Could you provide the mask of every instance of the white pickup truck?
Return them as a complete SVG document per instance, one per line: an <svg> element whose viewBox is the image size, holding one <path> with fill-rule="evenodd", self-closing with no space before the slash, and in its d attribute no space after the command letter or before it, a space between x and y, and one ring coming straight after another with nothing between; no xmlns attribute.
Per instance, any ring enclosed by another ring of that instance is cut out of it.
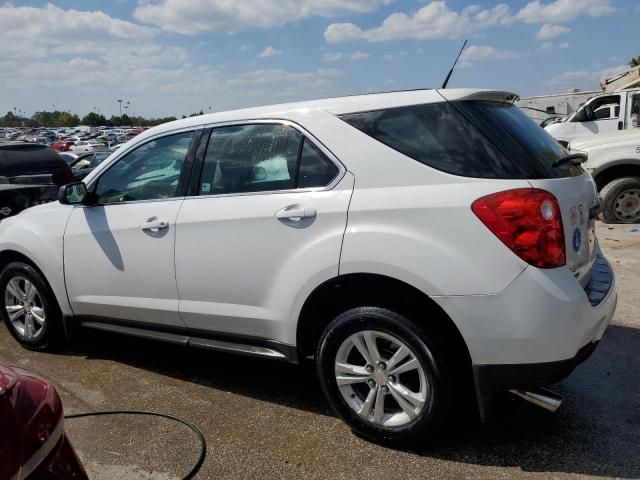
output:
<svg viewBox="0 0 640 480"><path fill-rule="evenodd" d="M596 134L602 134L640 127L640 89L634 89L603 94L595 96L590 99L575 112L562 121L548 125L545 130L565 146L575 139Z"/></svg>
<svg viewBox="0 0 640 480"><path fill-rule="evenodd" d="M568 147L573 152L584 152L589 156L585 167L592 174L603 201L603 207L602 218L607 223L640 223L640 128L584 137L571 142Z"/></svg>

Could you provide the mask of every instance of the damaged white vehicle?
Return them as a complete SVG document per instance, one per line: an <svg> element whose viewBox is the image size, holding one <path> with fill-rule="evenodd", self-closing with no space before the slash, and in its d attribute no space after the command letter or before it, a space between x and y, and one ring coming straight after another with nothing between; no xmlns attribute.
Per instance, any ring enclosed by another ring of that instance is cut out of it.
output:
<svg viewBox="0 0 640 480"><path fill-rule="evenodd" d="M325 397L353 430L376 441L401 442L433 433L454 410L454 400L474 390L483 417L496 393L510 390L555 409L557 401L537 388L561 380L593 352L615 312L617 298L613 271L598 246L593 225L600 208L592 178L582 167L583 156L569 153L513 104L517 96L508 92L456 89L410 91L345 97L217 113L167 123L140 134L103 162L83 182L62 187L58 203L33 208L0 223L0 313L17 341L31 349L49 349L75 328L92 328L197 347L288 361L314 357Z"/></svg>
<svg viewBox="0 0 640 480"><path fill-rule="evenodd" d="M602 219L608 223L640 223L640 129L632 129L613 133L597 135L571 142L568 148L573 152L580 152L588 154L588 160L584 167L592 174L603 201Z"/></svg>

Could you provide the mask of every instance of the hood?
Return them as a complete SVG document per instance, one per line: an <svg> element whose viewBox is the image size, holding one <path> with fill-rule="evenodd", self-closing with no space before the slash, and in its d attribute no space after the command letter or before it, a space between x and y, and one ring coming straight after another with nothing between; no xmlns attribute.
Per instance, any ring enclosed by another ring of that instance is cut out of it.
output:
<svg viewBox="0 0 640 480"><path fill-rule="evenodd" d="M579 139L571 142L569 146L571 150L583 150L596 147L610 146L614 145L616 146L623 145L626 143L640 145L640 129L629 129L625 130L608 133L587 136L583 139Z"/></svg>
<svg viewBox="0 0 640 480"><path fill-rule="evenodd" d="M45 380L26 371L0 363L0 384L12 385L0 396L0 420L2 427L0 438L0 451L3 460L0 464L0 477L21 480L31 478L31 474L52 451L63 434L63 413L61 401L54 387Z"/></svg>

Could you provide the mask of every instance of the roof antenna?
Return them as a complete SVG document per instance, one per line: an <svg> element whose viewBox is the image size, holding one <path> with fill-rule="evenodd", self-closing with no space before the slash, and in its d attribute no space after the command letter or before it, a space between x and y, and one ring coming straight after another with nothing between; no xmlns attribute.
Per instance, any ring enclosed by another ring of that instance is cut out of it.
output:
<svg viewBox="0 0 640 480"><path fill-rule="evenodd" d="M447 86L451 76L459 59L465 48L468 41L469 40L465 40L463 45L458 55L455 60L453 65L448 73L448 74L441 87L441 89L446 89Z"/></svg>

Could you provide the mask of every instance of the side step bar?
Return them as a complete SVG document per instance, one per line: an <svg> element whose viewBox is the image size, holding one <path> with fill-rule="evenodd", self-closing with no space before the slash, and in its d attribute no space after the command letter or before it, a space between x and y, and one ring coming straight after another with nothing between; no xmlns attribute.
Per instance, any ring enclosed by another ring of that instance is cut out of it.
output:
<svg viewBox="0 0 640 480"><path fill-rule="evenodd" d="M78 323L80 327L160 341L191 347L203 348L216 351L237 353L250 356L264 357L296 363L295 351L293 347L275 342L253 338L244 343L245 338L240 336L230 337L204 338L197 336L183 329L178 328L171 332L152 328L147 325L143 328L97 320L82 320Z"/></svg>
<svg viewBox="0 0 640 480"><path fill-rule="evenodd" d="M512 394L521 398L528 402L553 413L561 406L563 399L561 396L547 389L541 387L536 389L526 390L509 390Z"/></svg>

